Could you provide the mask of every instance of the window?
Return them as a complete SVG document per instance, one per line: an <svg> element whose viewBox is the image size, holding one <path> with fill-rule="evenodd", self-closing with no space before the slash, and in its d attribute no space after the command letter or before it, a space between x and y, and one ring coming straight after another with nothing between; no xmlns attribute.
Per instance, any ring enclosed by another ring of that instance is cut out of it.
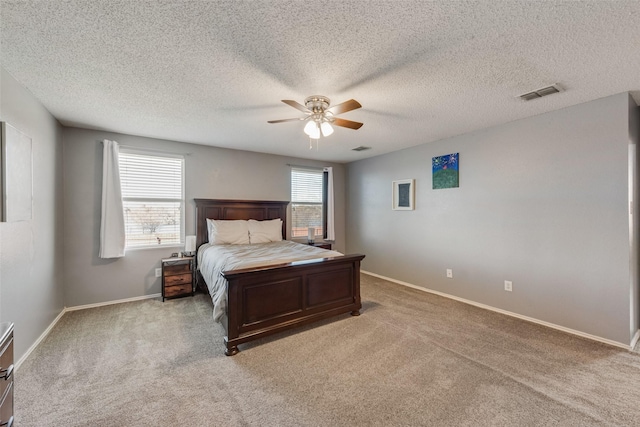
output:
<svg viewBox="0 0 640 427"><path fill-rule="evenodd" d="M181 157L157 154L142 154L138 152L121 149L119 156L120 176L124 210L126 245L127 249L135 248L154 247L161 245L177 246L181 244L182 237L184 202L183 179L184 159Z"/></svg>
<svg viewBox="0 0 640 427"><path fill-rule="evenodd" d="M292 168L291 175L291 237L307 237L309 227L315 227L316 236L324 236L326 220L326 186L323 170L319 169L304 169Z"/></svg>

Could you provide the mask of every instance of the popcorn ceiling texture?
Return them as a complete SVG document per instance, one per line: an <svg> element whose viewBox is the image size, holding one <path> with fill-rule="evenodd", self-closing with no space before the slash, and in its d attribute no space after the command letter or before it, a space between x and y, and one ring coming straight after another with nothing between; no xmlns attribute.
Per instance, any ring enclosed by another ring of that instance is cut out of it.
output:
<svg viewBox="0 0 640 427"><path fill-rule="evenodd" d="M1 43L0 64L43 103L64 125L261 152L346 162L442 139L626 91L640 104L640 1L451 2L399 1L86 1L0 1ZM267 124L267 120L300 117L298 111L280 102L281 98L302 101L313 93L327 96L336 104L354 97L364 108L342 115L347 119L365 122L359 131L340 128L329 138L321 140L319 150L310 151L300 123ZM527 103L515 98L520 94L559 82L567 91ZM374 148L363 152L350 151L361 144Z"/></svg>

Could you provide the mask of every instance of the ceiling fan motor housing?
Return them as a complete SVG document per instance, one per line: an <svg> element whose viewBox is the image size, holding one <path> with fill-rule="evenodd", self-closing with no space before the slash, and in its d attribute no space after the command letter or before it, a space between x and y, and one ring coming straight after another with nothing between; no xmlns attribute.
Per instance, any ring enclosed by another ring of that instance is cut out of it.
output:
<svg viewBox="0 0 640 427"><path fill-rule="evenodd" d="M305 106L310 110L315 113L322 113L329 107L330 103L330 99L324 96L318 95L314 95L306 98L305 101Z"/></svg>

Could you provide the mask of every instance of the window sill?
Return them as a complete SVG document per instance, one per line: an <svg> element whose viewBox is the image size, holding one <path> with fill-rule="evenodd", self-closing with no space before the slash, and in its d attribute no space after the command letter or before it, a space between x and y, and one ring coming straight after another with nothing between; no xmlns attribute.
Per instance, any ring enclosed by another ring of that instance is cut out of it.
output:
<svg viewBox="0 0 640 427"><path fill-rule="evenodd" d="M169 244L165 245L161 245L138 247L125 248L125 252L133 252L151 250L156 250L160 249L164 250L169 249L180 249L184 248L184 244Z"/></svg>

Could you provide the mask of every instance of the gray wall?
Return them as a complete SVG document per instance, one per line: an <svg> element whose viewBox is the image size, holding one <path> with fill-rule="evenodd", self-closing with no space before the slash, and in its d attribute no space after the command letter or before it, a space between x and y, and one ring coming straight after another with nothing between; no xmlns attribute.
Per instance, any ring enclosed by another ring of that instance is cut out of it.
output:
<svg viewBox="0 0 640 427"><path fill-rule="evenodd" d="M12 321L15 326L14 357L17 362L63 310L62 262L62 130L60 125L37 100L0 66L0 119L9 123L32 139L33 191L33 220L0 224L0 321Z"/></svg>
<svg viewBox="0 0 640 427"><path fill-rule="evenodd" d="M104 132L64 127L64 235L65 304L70 307L137 297L161 292L160 278L155 278L154 269L160 266L161 259L182 248L169 249L165 248L129 251L123 259L105 260L98 258L100 219L102 161L102 139L115 140L122 145L185 154L185 168L186 214L185 229L187 235L195 233L193 198L247 199L262 200L290 200L290 169L287 164L334 167L336 210L336 250L345 251L345 167L341 165L242 151L225 149Z"/></svg>
<svg viewBox="0 0 640 427"><path fill-rule="evenodd" d="M635 158L630 160L630 112L629 95L624 93L558 111L352 163L347 166L347 251L366 253L363 269L377 274L628 345L638 325L637 276L637 238L630 239L629 184ZM431 157L460 152L460 188L432 190ZM391 211L391 181L405 178L416 178L416 209L412 211ZM513 280L513 292L504 291L504 280ZM446 268L453 269L454 279L446 279ZM636 288L635 302L629 297Z"/></svg>

